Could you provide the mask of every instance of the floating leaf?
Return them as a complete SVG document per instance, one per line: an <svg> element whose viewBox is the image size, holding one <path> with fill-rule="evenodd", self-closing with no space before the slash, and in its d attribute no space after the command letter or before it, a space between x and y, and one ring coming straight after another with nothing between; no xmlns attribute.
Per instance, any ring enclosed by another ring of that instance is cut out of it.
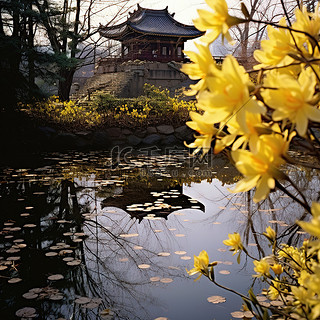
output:
<svg viewBox="0 0 320 320"><path fill-rule="evenodd" d="M182 255L186 254L186 251L175 251L174 253L178 255Z"/></svg>
<svg viewBox="0 0 320 320"><path fill-rule="evenodd" d="M48 258L49 257L57 256L59 254L56 252L49 252L45 254Z"/></svg>
<svg viewBox="0 0 320 320"><path fill-rule="evenodd" d="M20 318L32 318L36 317L36 309L29 307L25 307L16 311L15 315Z"/></svg>
<svg viewBox="0 0 320 320"><path fill-rule="evenodd" d="M132 233L134 234L120 234L120 237L125 238L137 237L140 235L136 233Z"/></svg>
<svg viewBox="0 0 320 320"><path fill-rule="evenodd" d="M150 265L148 264L142 264L138 265L138 268L142 269L146 269L150 268Z"/></svg>
<svg viewBox="0 0 320 320"><path fill-rule="evenodd" d="M99 303L93 302L92 301L84 305L81 306L84 308L90 309L94 309L98 307L99 307Z"/></svg>
<svg viewBox="0 0 320 320"><path fill-rule="evenodd" d="M225 275L229 275L230 273L230 271L226 270L220 270L219 273Z"/></svg>
<svg viewBox="0 0 320 320"><path fill-rule="evenodd" d="M52 281L56 281L59 280L64 279L64 276L60 274L55 274L50 276L49 275L48 280Z"/></svg>
<svg viewBox="0 0 320 320"><path fill-rule="evenodd" d="M66 263L68 264L66 265L73 266L77 266L81 264L81 260L77 259L74 260Z"/></svg>
<svg viewBox="0 0 320 320"><path fill-rule="evenodd" d="M284 304L282 301L278 300L274 300L270 302L270 305L275 306L283 306Z"/></svg>
<svg viewBox="0 0 320 320"><path fill-rule="evenodd" d="M242 319L244 316L244 312L240 311L234 311L236 312L232 312L231 315L232 317Z"/></svg>
<svg viewBox="0 0 320 320"><path fill-rule="evenodd" d="M91 302L91 298L85 297L80 297L76 299L75 300L74 302L78 304L86 304L90 302Z"/></svg>
<svg viewBox="0 0 320 320"><path fill-rule="evenodd" d="M183 256L179 258L183 260L188 260L193 259L189 256Z"/></svg>
<svg viewBox="0 0 320 320"><path fill-rule="evenodd" d="M73 257L66 257L62 259L63 261L68 262L75 260Z"/></svg>
<svg viewBox="0 0 320 320"><path fill-rule="evenodd" d="M29 300L36 299L38 296L39 295L32 292L28 292L22 295L25 299L27 299Z"/></svg>
<svg viewBox="0 0 320 320"><path fill-rule="evenodd" d="M127 258L119 258L120 263L121 262L126 262L130 260Z"/></svg>
<svg viewBox="0 0 320 320"><path fill-rule="evenodd" d="M33 228L37 226L34 224L26 224L22 227L29 228Z"/></svg>
<svg viewBox="0 0 320 320"><path fill-rule="evenodd" d="M157 254L159 255L157 256L161 256L166 257L172 255L168 252L161 252Z"/></svg>
<svg viewBox="0 0 320 320"><path fill-rule="evenodd" d="M8 280L8 283L12 284L17 283L22 281L22 279L20 278L12 278Z"/></svg>
<svg viewBox="0 0 320 320"><path fill-rule="evenodd" d="M59 294L52 294L54 295L50 295L49 298L50 300L59 301L57 300L62 300L64 298L63 295Z"/></svg>
<svg viewBox="0 0 320 320"><path fill-rule="evenodd" d="M102 310L100 313L101 318L105 320L111 320L113 318L114 314L114 313L111 309L107 308L107 309Z"/></svg>
<svg viewBox="0 0 320 320"><path fill-rule="evenodd" d="M185 234L175 234L176 237L185 237Z"/></svg>
<svg viewBox="0 0 320 320"><path fill-rule="evenodd" d="M151 282L155 282L160 281L160 277L151 277L150 280Z"/></svg>
<svg viewBox="0 0 320 320"><path fill-rule="evenodd" d="M160 279L160 282L165 283L169 283L173 282L173 279L169 278L164 278Z"/></svg>
<svg viewBox="0 0 320 320"><path fill-rule="evenodd" d="M214 304L222 303L226 302L226 298L223 298L225 297L214 295L216 296L211 296L207 298L207 301Z"/></svg>

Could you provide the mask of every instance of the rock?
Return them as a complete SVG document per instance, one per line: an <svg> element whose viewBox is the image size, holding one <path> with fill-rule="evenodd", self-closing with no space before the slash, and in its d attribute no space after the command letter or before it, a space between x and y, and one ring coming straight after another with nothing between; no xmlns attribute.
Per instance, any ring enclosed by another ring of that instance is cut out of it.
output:
<svg viewBox="0 0 320 320"><path fill-rule="evenodd" d="M175 136L180 140L185 140L190 139L190 136L192 136L194 132L194 131L185 125L183 126L181 126L175 129Z"/></svg>
<svg viewBox="0 0 320 320"><path fill-rule="evenodd" d="M143 129L137 129L134 133L137 137L142 138L146 137L147 133L147 130Z"/></svg>
<svg viewBox="0 0 320 320"><path fill-rule="evenodd" d="M150 134L157 133L157 129L154 127L148 127L147 129L147 133Z"/></svg>
<svg viewBox="0 0 320 320"><path fill-rule="evenodd" d="M169 135L170 134L174 133L174 129L172 125L159 125L161 126L157 126L157 129L158 133L163 134Z"/></svg>
<svg viewBox="0 0 320 320"><path fill-rule="evenodd" d="M39 127L38 129L41 133L45 135L45 137L49 139L56 135L57 133L58 132L54 129L50 127Z"/></svg>
<svg viewBox="0 0 320 320"><path fill-rule="evenodd" d="M106 130L106 134L107 133L109 137L120 137L122 133L122 132L121 128L115 127L111 127L113 128L109 128Z"/></svg>
<svg viewBox="0 0 320 320"><path fill-rule="evenodd" d="M94 132L92 138L92 142L93 146L101 148L106 148L110 147L111 143L111 141L110 137L107 132L103 131L96 131L98 132Z"/></svg>
<svg viewBox="0 0 320 320"><path fill-rule="evenodd" d="M149 145L156 144L160 142L162 138L162 136L158 134L152 134L150 135L149 135L142 140L142 143L145 144Z"/></svg>
<svg viewBox="0 0 320 320"><path fill-rule="evenodd" d="M88 139L82 137L76 136L75 142L74 145L75 148L84 149L90 147L90 143Z"/></svg>
<svg viewBox="0 0 320 320"><path fill-rule="evenodd" d="M182 141L176 138L175 135L171 134L173 135L168 135L164 137L161 141L161 145L165 146L169 146L182 145Z"/></svg>
<svg viewBox="0 0 320 320"><path fill-rule="evenodd" d="M128 129L122 129L122 134L126 135L130 135L134 133L130 130Z"/></svg>
<svg viewBox="0 0 320 320"><path fill-rule="evenodd" d="M129 145L136 146L141 143L142 139L134 135L130 135L127 137L127 141Z"/></svg>
<svg viewBox="0 0 320 320"><path fill-rule="evenodd" d="M91 132L81 131L77 131L79 132L75 132L75 136L76 135L83 138L89 138L90 134L91 134Z"/></svg>
<svg viewBox="0 0 320 320"><path fill-rule="evenodd" d="M57 147L59 149L74 149L76 146L77 136L74 134L65 132L61 132L57 134L57 135L53 140L53 145Z"/></svg>

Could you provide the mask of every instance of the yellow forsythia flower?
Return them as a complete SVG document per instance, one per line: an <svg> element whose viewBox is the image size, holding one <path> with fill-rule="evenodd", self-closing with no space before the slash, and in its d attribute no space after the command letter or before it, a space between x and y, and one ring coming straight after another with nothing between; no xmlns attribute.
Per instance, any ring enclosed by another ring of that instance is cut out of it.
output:
<svg viewBox="0 0 320 320"><path fill-rule="evenodd" d="M213 10L213 12L201 9L198 10L199 17L193 21L196 28L202 31L206 31L206 34L200 39L205 42L210 43L217 39L221 33L223 40L225 36L229 43L233 41L228 31L230 27L239 23L244 22L244 20L228 15L228 8L227 4L225 0L206 0L207 5Z"/></svg>
<svg viewBox="0 0 320 320"><path fill-rule="evenodd" d="M207 88L206 79L209 77L213 76L216 71L216 64L209 49L209 45L203 45L195 43L195 44L199 51L199 54L192 51L184 51L185 54L191 59L192 63L184 64L181 69L182 72L188 74L189 78L193 80L200 80L195 84L190 86L191 90L185 93L189 95L194 95L199 91Z"/></svg>
<svg viewBox="0 0 320 320"><path fill-rule="evenodd" d="M296 79L292 76L288 74L281 74L277 72L270 72L265 81L265 86L275 88L275 90L269 89L263 90L261 94L264 99L265 103L275 110L272 115L273 121L279 121L289 119L296 127L297 132L301 136L305 136L307 129L309 120L320 122L320 110L316 107L312 105L312 100L314 100L314 95L315 87L317 83L315 75L311 69L308 69L301 72L298 79Z"/></svg>
<svg viewBox="0 0 320 320"><path fill-rule="evenodd" d="M207 112L208 114L207 118L211 123L228 122L233 114L236 120L243 131L247 130L246 117L248 112L261 114L265 112L265 107L257 101L254 97L250 97L250 89L253 85L243 67L239 65L239 64L235 58L231 56L227 56L223 62L221 70L217 70L214 77L207 78L207 84L210 91L204 91L199 94L197 107Z"/></svg>
<svg viewBox="0 0 320 320"><path fill-rule="evenodd" d="M204 250L202 251L201 251L198 257L194 255L194 268L188 271L189 270L186 270L189 275L199 274L199 276L194 280L196 281L200 278L202 274L208 275L209 259L207 252Z"/></svg>
<svg viewBox="0 0 320 320"><path fill-rule="evenodd" d="M320 203L313 202L311 209L312 214L312 218L310 222L301 221L297 221L297 224L302 227L303 230L309 233L309 234L317 237L320 238Z"/></svg>
<svg viewBox="0 0 320 320"><path fill-rule="evenodd" d="M283 265L277 264L275 264L271 266L270 267L276 275L280 275L284 270L282 266Z"/></svg>
<svg viewBox="0 0 320 320"><path fill-rule="evenodd" d="M253 200L258 202L266 198L270 191L270 189L274 189L275 185L275 178L282 174L277 168L278 165L284 162L279 155L273 153L273 149L261 138L264 136L260 136L256 144L253 148L254 152L246 150L240 150L232 151L231 155L235 163L236 168L244 175L244 179L240 180L232 192L241 192L248 191L255 187L256 187L256 191Z"/></svg>
<svg viewBox="0 0 320 320"><path fill-rule="evenodd" d="M318 41L320 30L320 16L319 3L318 3L314 11L315 12L308 12L306 7L304 6L303 6L301 11L298 7L295 11L296 20L293 24L292 27L293 29L302 31L307 33L311 36L315 39L312 40L307 36L303 33L297 33L297 36L309 41L314 47L315 41Z"/></svg>
<svg viewBox="0 0 320 320"><path fill-rule="evenodd" d="M275 230L270 227L272 226L268 226L266 229L266 230L267 231L262 234L265 235L269 240L273 242L276 238L276 234Z"/></svg>
<svg viewBox="0 0 320 320"><path fill-rule="evenodd" d="M229 239L223 241L224 244L228 246L231 246L231 251L234 251L234 253L233 255L237 253L238 251L243 249L243 245L241 239L240 234L235 232L236 233L230 234L228 234Z"/></svg>
<svg viewBox="0 0 320 320"><path fill-rule="evenodd" d="M268 262L264 259L262 259L259 261L255 260L253 261L254 265L255 265L254 270L257 274L256 277L259 277L265 275L269 275L270 266Z"/></svg>
<svg viewBox="0 0 320 320"><path fill-rule="evenodd" d="M269 287L268 292L268 298L271 300L275 300L279 297L280 293L280 287L281 283L278 281L276 281L272 280L272 285Z"/></svg>
<svg viewBox="0 0 320 320"><path fill-rule="evenodd" d="M206 115L201 115L195 112L190 112L191 121L186 122L187 125L194 130L196 130L199 134L200 132L200 136L196 136L196 140L187 146L187 147L192 148L196 148L194 152L193 153L195 154L201 150L202 148L203 154L206 154L209 150L211 146L212 136L218 131L214 127L212 123L206 121Z"/></svg>
<svg viewBox="0 0 320 320"><path fill-rule="evenodd" d="M271 26L267 26L267 30L269 39L261 41L261 50L256 50L254 53L254 57L260 64L253 68L258 69L265 67L272 66L279 66L288 65L295 60L291 57L287 55L290 53L298 53L297 49L295 45L295 39L300 50L304 50L298 45L302 43L298 41L298 37L293 38L293 34L287 29L281 28L277 29ZM285 27L286 23L285 18L282 18L279 23L279 25Z"/></svg>

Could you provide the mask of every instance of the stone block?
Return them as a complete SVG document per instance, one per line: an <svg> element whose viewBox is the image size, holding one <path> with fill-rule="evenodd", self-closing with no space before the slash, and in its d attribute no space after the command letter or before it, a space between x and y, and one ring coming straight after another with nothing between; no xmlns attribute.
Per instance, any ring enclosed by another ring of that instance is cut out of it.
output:
<svg viewBox="0 0 320 320"><path fill-rule="evenodd" d="M139 145L142 141L142 139L134 135L130 135L127 137L127 141L129 145L135 146Z"/></svg>
<svg viewBox="0 0 320 320"><path fill-rule="evenodd" d="M172 125L159 125L161 126L157 126L157 129L158 133L168 135L174 133L174 129Z"/></svg>
<svg viewBox="0 0 320 320"><path fill-rule="evenodd" d="M158 134L153 134L149 135L142 140L143 145L144 144L151 145L156 144L160 142L163 136Z"/></svg>

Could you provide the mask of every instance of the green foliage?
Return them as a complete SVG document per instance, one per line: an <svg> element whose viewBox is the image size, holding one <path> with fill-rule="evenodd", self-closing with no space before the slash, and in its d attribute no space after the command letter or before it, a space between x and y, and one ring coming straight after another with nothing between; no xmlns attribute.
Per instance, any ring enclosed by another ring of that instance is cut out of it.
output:
<svg viewBox="0 0 320 320"><path fill-rule="evenodd" d="M22 109L26 111L32 118L44 125L50 125L56 127L60 127L64 130L70 131L75 130L90 130L99 127L108 127L112 126L121 127L134 128L143 126L164 124L183 125L189 117L189 112L196 109L195 105L195 101L183 101L180 96L170 97L167 89L163 90L150 85L146 85L147 94L136 98L117 98L109 94L101 93L96 95L92 101L82 102L67 101L61 102L59 98L54 96L48 99L29 104L21 104Z"/></svg>
<svg viewBox="0 0 320 320"><path fill-rule="evenodd" d="M164 123L174 125L183 124L189 117L189 111L193 111L196 110L195 101L186 101L181 98L181 95L176 95L170 98L168 89L161 89L149 84L145 84L144 89L144 95L134 98L116 98L109 94L101 93L95 96L93 103L93 105L97 107L100 112L106 114L107 123L111 125L129 127L131 128L136 126L147 125L155 125Z"/></svg>

